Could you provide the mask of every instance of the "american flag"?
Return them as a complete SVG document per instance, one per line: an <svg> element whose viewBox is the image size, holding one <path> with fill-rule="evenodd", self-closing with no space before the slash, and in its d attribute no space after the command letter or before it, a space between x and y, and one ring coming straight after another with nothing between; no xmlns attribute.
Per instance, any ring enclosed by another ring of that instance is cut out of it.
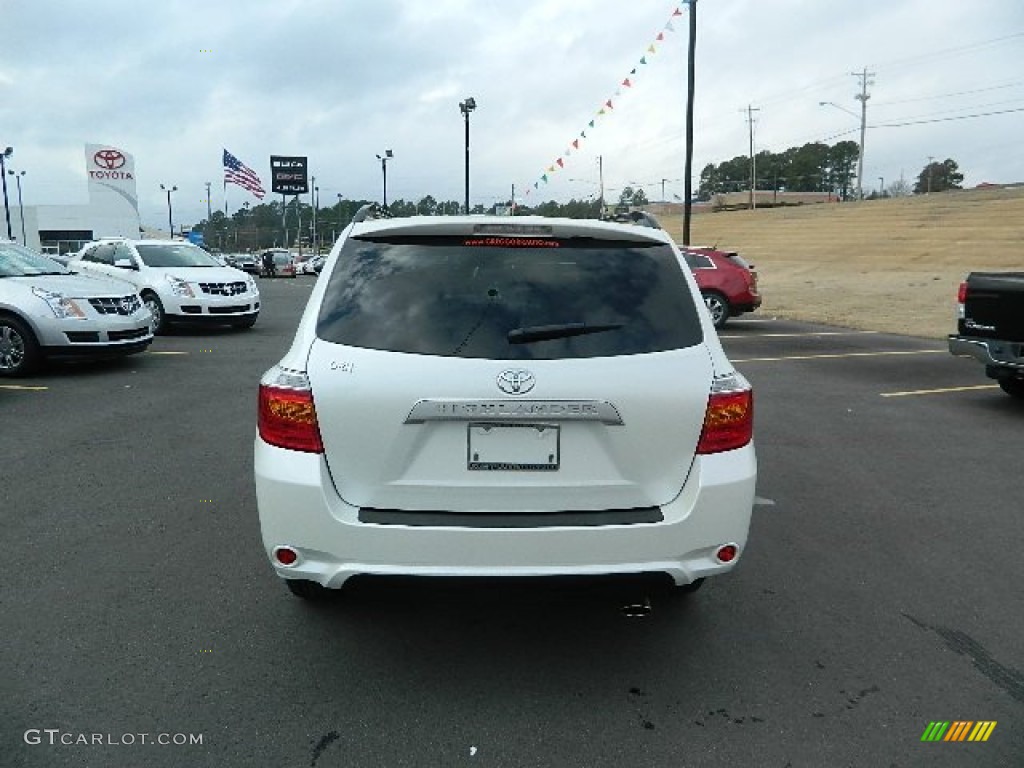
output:
<svg viewBox="0 0 1024 768"><path fill-rule="evenodd" d="M259 199L265 197L265 191L257 174L225 149L223 153L224 177L224 184L233 183L246 189Z"/></svg>

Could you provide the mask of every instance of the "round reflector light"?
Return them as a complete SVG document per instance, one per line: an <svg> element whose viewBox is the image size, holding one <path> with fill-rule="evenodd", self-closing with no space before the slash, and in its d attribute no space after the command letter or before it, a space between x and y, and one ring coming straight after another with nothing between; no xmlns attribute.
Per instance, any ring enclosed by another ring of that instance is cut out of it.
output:
<svg viewBox="0 0 1024 768"><path fill-rule="evenodd" d="M288 547L280 547L275 550L274 555L276 559L281 565L288 566L295 564L298 559L298 555L296 551Z"/></svg>
<svg viewBox="0 0 1024 768"><path fill-rule="evenodd" d="M730 544L720 547L716 554L718 560L723 563L728 563L734 560L737 555L737 546Z"/></svg>

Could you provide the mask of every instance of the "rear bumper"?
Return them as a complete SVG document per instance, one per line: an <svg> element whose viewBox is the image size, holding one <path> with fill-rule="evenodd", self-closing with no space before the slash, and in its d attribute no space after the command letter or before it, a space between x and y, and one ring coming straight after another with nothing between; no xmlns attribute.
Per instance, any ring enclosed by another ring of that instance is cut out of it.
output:
<svg viewBox="0 0 1024 768"><path fill-rule="evenodd" d="M278 449L257 438L255 448L255 483L262 535L267 556L281 578L310 580L337 589L354 575L387 575L496 577L621 575L656 572L667 574L679 585L732 570L740 558L723 564L714 556L720 546L733 543L742 555L747 539L755 490L756 460L753 444L729 453L698 457L680 495L661 508L661 522L622 525L519 527L512 528L382 524L360 522L360 509L345 503L336 493L322 456ZM295 565L284 567L272 560L275 548L289 546L300 554Z"/></svg>
<svg viewBox="0 0 1024 768"><path fill-rule="evenodd" d="M762 303L761 297L759 296L748 302L744 302L733 305L733 308L736 314L751 312L759 308Z"/></svg>
<svg viewBox="0 0 1024 768"><path fill-rule="evenodd" d="M955 335L949 335L948 340L949 350L953 355L971 357L982 363L988 368L1000 368L1024 373L1024 343L1010 342Z"/></svg>

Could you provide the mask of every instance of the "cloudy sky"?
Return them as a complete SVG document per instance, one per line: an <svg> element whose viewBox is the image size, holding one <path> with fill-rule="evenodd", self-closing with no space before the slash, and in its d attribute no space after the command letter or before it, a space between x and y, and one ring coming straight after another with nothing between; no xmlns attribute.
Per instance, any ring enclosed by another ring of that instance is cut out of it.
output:
<svg viewBox="0 0 1024 768"><path fill-rule="evenodd" d="M225 206L221 149L226 148L258 173L269 190L269 154L307 155L324 204L346 198L381 199L380 155L389 148L388 199L463 199L464 125L458 102L471 95L479 106L471 117L471 202L489 205L515 193L521 203L589 197L598 191L600 156L609 198L627 184L642 186L651 200L683 194L688 5L670 0L229 0L141 2L134 0L0 0L0 145L16 148L8 167L24 171L25 205L85 203L84 143L109 143L135 155L142 222L160 226L167 212L160 184L175 185L175 223L195 223L206 216L206 182L212 182L214 209ZM901 177L913 181L930 158L957 160L968 187L983 182L1024 182L1024 3L1019 0L698 0L694 171L748 152L747 106L755 108L755 149L777 152L813 141L858 140L860 80L851 73L870 72L864 183L868 189ZM226 199L231 212L252 196L229 185Z"/></svg>

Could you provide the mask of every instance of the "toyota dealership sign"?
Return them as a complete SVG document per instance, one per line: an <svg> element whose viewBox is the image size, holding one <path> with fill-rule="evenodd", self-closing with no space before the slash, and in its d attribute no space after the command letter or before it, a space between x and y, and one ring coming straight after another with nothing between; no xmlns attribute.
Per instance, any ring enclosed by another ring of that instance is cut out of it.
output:
<svg viewBox="0 0 1024 768"><path fill-rule="evenodd" d="M118 198L128 203L137 214L138 208L134 160L133 156L118 148L107 145L87 144L85 148L85 158L91 199L97 196L105 197L112 193L116 196L112 201Z"/></svg>

